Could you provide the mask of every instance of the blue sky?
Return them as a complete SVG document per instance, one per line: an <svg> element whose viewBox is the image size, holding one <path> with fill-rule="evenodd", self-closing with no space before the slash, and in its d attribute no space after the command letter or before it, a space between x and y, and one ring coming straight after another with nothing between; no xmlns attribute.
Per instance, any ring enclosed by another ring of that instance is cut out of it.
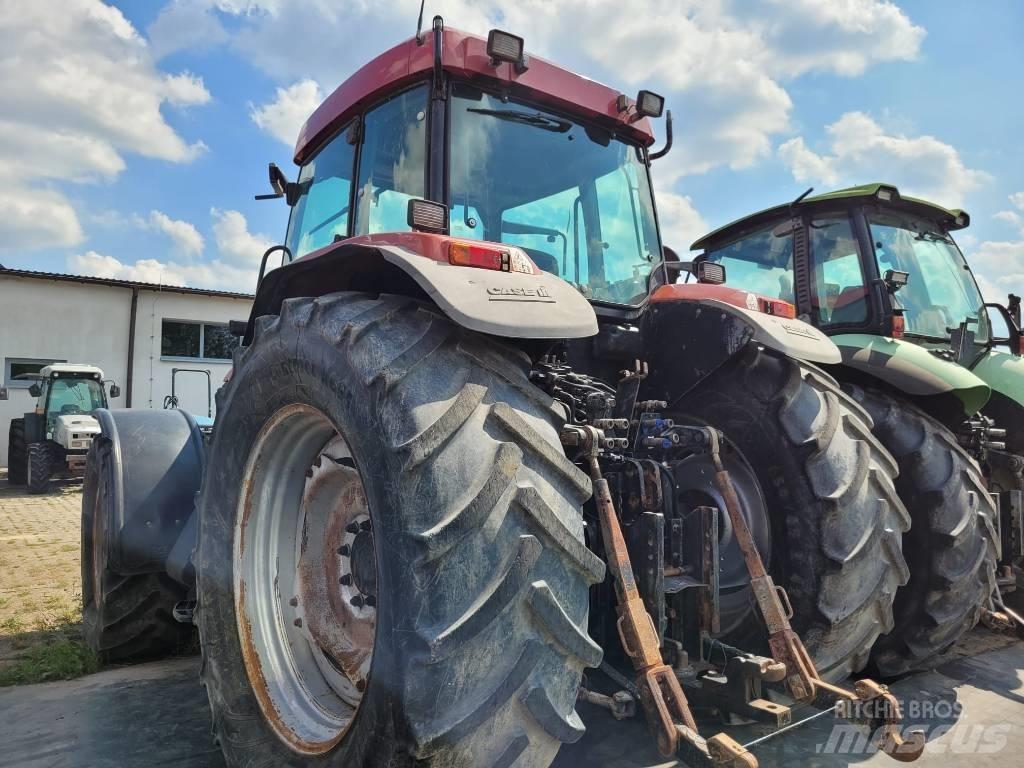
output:
<svg viewBox="0 0 1024 768"><path fill-rule="evenodd" d="M449 25L484 34L497 25L526 37L528 49L630 93L643 86L665 94L676 118L676 149L653 169L666 241L681 249L705 230L803 192L881 179L972 213L973 226L959 238L992 300L1024 289L1024 148L1021 141L1024 5L1010 0L977 2L855 0L677 0L516 2L428 1L426 17L440 11ZM266 191L266 161L274 160L291 172L290 145L306 113L361 62L413 33L418 0L183 0L104 3L100 0L0 0L0 99L0 156L8 178L0 194L0 263L11 266L250 291L263 247L282 239L288 210L280 201L256 203L251 196Z"/></svg>

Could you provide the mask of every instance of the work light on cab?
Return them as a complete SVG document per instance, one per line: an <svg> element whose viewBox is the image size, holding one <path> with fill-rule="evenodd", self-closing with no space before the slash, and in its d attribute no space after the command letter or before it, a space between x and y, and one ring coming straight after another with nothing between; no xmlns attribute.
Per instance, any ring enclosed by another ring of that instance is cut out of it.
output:
<svg viewBox="0 0 1024 768"><path fill-rule="evenodd" d="M528 60L525 53L525 44L523 38L500 30L494 29L489 32L487 40L486 50L492 65L496 66L504 61L513 64L517 73L525 72L528 68Z"/></svg>
<svg viewBox="0 0 1024 768"><path fill-rule="evenodd" d="M449 226L448 208L443 204L421 199L413 199L408 201L407 218L407 223L413 230L438 234L447 234Z"/></svg>

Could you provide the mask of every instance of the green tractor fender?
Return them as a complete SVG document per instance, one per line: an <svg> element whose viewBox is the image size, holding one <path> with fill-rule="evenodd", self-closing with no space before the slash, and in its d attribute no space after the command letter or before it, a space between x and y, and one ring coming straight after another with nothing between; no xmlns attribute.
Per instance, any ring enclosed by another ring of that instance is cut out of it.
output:
<svg viewBox="0 0 1024 768"><path fill-rule="evenodd" d="M995 420L997 426L1004 427L1008 430L1007 443L1011 451L1018 453L1024 452L1024 357L1014 355L1003 351L989 350L972 369L972 373L984 381L992 390L991 399L985 404L984 413Z"/></svg>
<svg viewBox="0 0 1024 768"><path fill-rule="evenodd" d="M839 348L843 365L879 380L894 389L912 396L922 397L944 395L952 395L962 407L965 416L973 416L988 402L992 392L991 386L980 376L957 363L938 357L927 349L914 343L870 334L842 334L831 337ZM1024 392L1024 374L1020 374L1019 392Z"/></svg>

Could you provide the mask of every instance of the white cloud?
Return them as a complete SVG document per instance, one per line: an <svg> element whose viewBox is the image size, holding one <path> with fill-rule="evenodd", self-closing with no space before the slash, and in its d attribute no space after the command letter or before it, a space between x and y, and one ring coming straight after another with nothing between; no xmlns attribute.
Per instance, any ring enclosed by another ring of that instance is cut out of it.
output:
<svg viewBox="0 0 1024 768"><path fill-rule="evenodd" d="M164 80L164 97L168 103L178 106L190 106L207 104L211 97L205 86L203 79L188 72L184 72L177 75L165 75Z"/></svg>
<svg viewBox="0 0 1024 768"><path fill-rule="evenodd" d="M165 233L172 241L177 254L187 257L199 256L204 250L204 239L197 229L192 223L182 220L174 220L161 211L152 210L145 224L148 228Z"/></svg>
<svg viewBox="0 0 1024 768"><path fill-rule="evenodd" d="M1021 237L1024 238L1024 192L1016 192L1008 196L1012 206L1018 210L1005 210L994 213L993 218L1006 222L1013 226L1019 227Z"/></svg>
<svg viewBox="0 0 1024 768"><path fill-rule="evenodd" d="M790 170L797 181L807 181L820 182L830 186L835 186L838 182L838 174L831 158L819 155L808 148L801 136L782 143L778 149L780 157Z"/></svg>
<svg viewBox="0 0 1024 768"><path fill-rule="evenodd" d="M925 36L925 30L914 24L896 4L887 0L770 0L769 7L762 11L764 36L774 55L765 63L769 71L781 76L795 76L812 71L828 71L845 76L859 76L874 62L915 59Z"/></svg>
<svg viewBox="0 0 1024 768"><path fill-rule="evenodd" d="M674 249L682 260L686 260L686 254L689 250L690 244L709 230L708 224L694 206L690 197L658 189L656 193L659 219L662 225L662 237L664 244Z"/></svg>
<svg viewBox="0 0 1024 768"><path fill-rule="evenodd" d="M310 78L295 83L287 88L277 88L275 100L258 107L251 107L250 116L254 123L262 130L290 147L294 146L299 130L305 121L322 100L324 96L319 85Z"/></svg>
<svg viewBox="0 0 1024 768"><path fill-rule="evenodd" d="M0 251L20 251L54 247L67 247L79 244L85 237L73 206L61 193L50 189L21 187L0 184Z"/></svg>
<svg viewBox="0 0 1024 768"><path fill-rule="evenodd" d="M984 241L970 253L968 260L988 301L1004 303L1008 293L1012 292L1019 295L1024 284L1024 232L1021 239L1014 241Z"/></svg>
<svg viewBox="0 0 1024 768"><path fill-rule="evenodd" d="M70 256L67 260L67 270L73 274L160 284L226 290L251 294L255 285L255 275L249 270L242 269L216 261L205 263L182 264L171 261L165 262L154 259L140 259L133 263L123 262L114 257L91 251Z"/></svg>
<svg viewBox="0 0 1024 768"><path fill-rule="evenodd" d="M157 71L146 42L119 10L98 0L37 0L31 3L0 0L0 90L3 94L3 113L0 119L0 165L14 178L17 196L55 201L57 193L32 185L41 179L87 182L114 179L126 166L121 153L132 153L172 162L190 162L207 148L201 141L187 142L165 121L160 108L165 104L185 106L205 103L210 98L201 79L187 72L175 75ZM29 220L14 223L8 216L0 217L0 239L8 240L16 235L24 242L69 244L82 234L67 199L59 198L59 226L46 215L38 216L35 225ZM33 225L40 230L39 238L27 236ZM65 234L55 238L56 228Z"/></svg>
<svg viewBox="0 0 1024 768"><path fill-rule="evenodd" d="M264 234L253 234L249 232L247 220L243 214L234 210L221 210L214 208L210 211L213 222L213 230L216 243L221 259L227 262L248 269L252 280L254 282L262 255L274 242Z"/></svg>
<svg viewBox="0 0 1024 768"><path fill-rule="evenodd" d="M788 129L792 104L785 82L808 72L826 71L846 75L858 75L875 62L914 59L925 33L889 0L777 0L753 5L745 0L637 0L628 4L613 0L521 0L515 4L493 0L435 0L427 10L442 14L450 25L482 35L495 26L525 35L528 51L629 90L644 86L664 93L678 117L676 149L662 163L674 174L703 172L720 165L745 168L771 153L772 137ZM416 8L405 0L344 3L302 0L176 0L163 9L149 32L160 52L191 46L200 47L227 40L246 58L282 84L313 80L332 88L365 62L412 33ZM273 129L269 113L260 127L291 144L301 120L294 115ZM302 45L281 45L281 40L302 40ZM407 18L408 30L395 25Z"/></svg>
<svg viewBox="0 0 1024 768"><path fill-rule="evenodd" d="M820 154L807 147L801 136L780 145L779 155L798 181L823 184L831 187L841 183L860 183L882 180L896 184L903 193L923 197L949 207L962 204L966 195L990 178L985 172L967 168L955 147L927 134L911 137L896 133L888 133L868 115L862 112L848 112L826 128L830 143L829 154Z"/></svg>

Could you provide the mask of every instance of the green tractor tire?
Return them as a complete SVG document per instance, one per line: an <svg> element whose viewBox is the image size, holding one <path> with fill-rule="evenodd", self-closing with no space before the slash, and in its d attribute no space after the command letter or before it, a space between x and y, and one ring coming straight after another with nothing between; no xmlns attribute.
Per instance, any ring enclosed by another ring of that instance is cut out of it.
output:
<svg viewBox="0 0 1024 768"><path fill-rule="evenodd" d="M910 570L910 580L898 590L894 607L895 623L891 632L879 639L872 652L872 665L881 676L890 677L927 667L929 662L950 647L977 623L984 605L994 589L997 548L995 525L996 510L979 466L959 444L954 434L944 425L904 399L881 390L849 385L845 389L873 416L876 435L898 461L901 470L896 482L897 491L911 514L912 526L903 536L903 548Z"/></svg>

